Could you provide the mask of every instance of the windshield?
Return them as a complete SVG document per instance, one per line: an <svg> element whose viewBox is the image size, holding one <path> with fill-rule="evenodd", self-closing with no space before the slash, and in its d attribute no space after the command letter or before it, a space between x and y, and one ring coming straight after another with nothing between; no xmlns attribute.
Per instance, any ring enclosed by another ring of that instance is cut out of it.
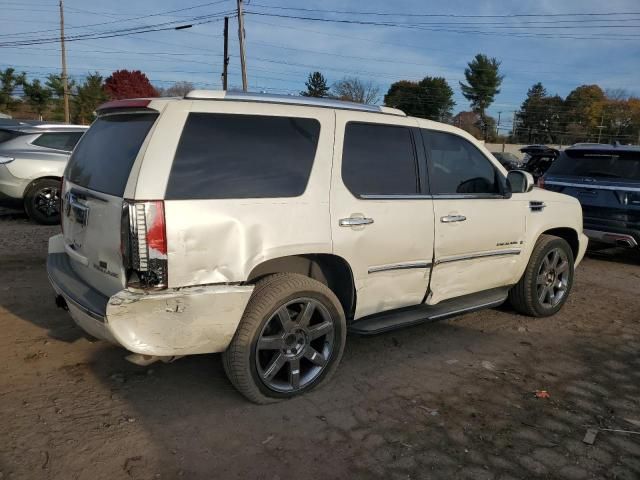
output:
<svg viewBox="0 0 640 480"><path fill-rule="evenodd" d="M110 115L98 118L84 135L76 147L68 165L65 176L69 181L92 190L116 196L122 196L124 192L133 163L147 135L158 115L154 113L131 113Z"/></svg>
<svg viewBox="0 0 640 480"><path fill-rule="evenodd" d="M567 150L562 152L548 170L548 174L555 175L562 175L632 180L640 180L640 152L624 151L589 150Z"/></svg>

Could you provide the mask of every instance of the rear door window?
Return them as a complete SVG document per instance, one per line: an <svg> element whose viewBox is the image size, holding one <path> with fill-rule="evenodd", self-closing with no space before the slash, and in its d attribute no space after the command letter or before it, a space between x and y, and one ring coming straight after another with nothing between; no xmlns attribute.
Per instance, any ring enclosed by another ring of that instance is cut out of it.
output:
<svg viewBox="0 0 640 480"><path fill-rule="evenodd" d="M130 114L116 114L99 117L84 135L72 155L66 170L65 176L69 181L92 190L116 196L122 196L134 161L146 137L157 117L158 113L132 113Z"/></svg>
<svg viewBox="0 0 640 480"><path fill-rule="evenodd" d="M342 176L345 186L357 197L368 195L403 195L418 194L419 186L415 150L410 129L406 127L380 124L349 122L345 128L345 135L342 159Z"/></svg>
<svg viewBox="0 0 640 480"><path fill-rule="evenodd" d="M564 150L551 165L547 173L551 175L561 175L587 177L597 177L603 179L619 179L640 181L640 152L595 150Z"/></svg>
<svg viewBox="0 0 640 480"><path fill-rule="evenodd" d="M303 194L309 179L319 139L320 124L317 120L306 118L210 113L191 113L186 122L173 163L166 193L166 200L203 199L254 198L294 197Z"/></svg>
<svg viewBox="0 0 640 480"><path fill-rule="evenodd" d="M34 145L59 150L67 151L71 152L84 132L52 132L50 133L44 133L31 142Z"/></svg>
<svg viewBox="0 0 640 480"><path fill-rule="evenodd" d="M496 169L490 161L469 141L457 135L443 132L432 131L423 129L422 133L426 143L429 147L430 181L431 192L435 195L478 194L491 195L500 193L500 186Z"/></svg>

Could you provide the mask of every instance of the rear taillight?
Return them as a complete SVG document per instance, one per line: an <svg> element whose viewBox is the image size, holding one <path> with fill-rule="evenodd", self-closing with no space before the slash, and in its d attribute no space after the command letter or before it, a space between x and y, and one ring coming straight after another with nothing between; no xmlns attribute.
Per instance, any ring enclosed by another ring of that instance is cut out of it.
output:
<svg viewBox="0 0 640 480"><path fill-rule="evenodd" d="M537 185L537 186L542 189L544 189L544 177L542 176L538 178Z"/></svg>
<svg viewBox="0 0 640 480"><path fill-rule="evenodd" d="M121 251L125 268L127 272L127 286L135 288L150 289L162 289L167 288L168 281L167 262L167 243L165 222L164 201L124 201L123 206L121 229Z"/></svg>

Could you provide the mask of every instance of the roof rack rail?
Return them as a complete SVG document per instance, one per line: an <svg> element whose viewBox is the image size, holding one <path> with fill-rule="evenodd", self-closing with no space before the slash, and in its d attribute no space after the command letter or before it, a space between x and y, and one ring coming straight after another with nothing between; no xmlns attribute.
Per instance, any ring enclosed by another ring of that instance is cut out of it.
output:
<svg viewBox="0 0 640 480"><path fill-rule="evenodd" d="M221 100L272 103L307 106L348 110L361 111L394 115L399 116L407 116L404 112L398 109L383 106L362 104L327 98L321 98L274 94L260 93L212 90L193 90L185 95L184 99Z"/></svg>

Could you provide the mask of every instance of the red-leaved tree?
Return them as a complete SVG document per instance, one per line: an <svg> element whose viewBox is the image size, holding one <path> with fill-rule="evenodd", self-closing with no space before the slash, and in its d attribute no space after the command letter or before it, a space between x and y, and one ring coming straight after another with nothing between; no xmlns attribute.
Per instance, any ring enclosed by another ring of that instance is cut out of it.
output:
<svg viewBox="0 0 640 480"><path fill-rule="evenodd" d="M158 93L144 73L138 70L133 71L125 70L118 70L114 72L105 80L104 89L110 99L121 99L151 97L157 97Z"/></svg>

